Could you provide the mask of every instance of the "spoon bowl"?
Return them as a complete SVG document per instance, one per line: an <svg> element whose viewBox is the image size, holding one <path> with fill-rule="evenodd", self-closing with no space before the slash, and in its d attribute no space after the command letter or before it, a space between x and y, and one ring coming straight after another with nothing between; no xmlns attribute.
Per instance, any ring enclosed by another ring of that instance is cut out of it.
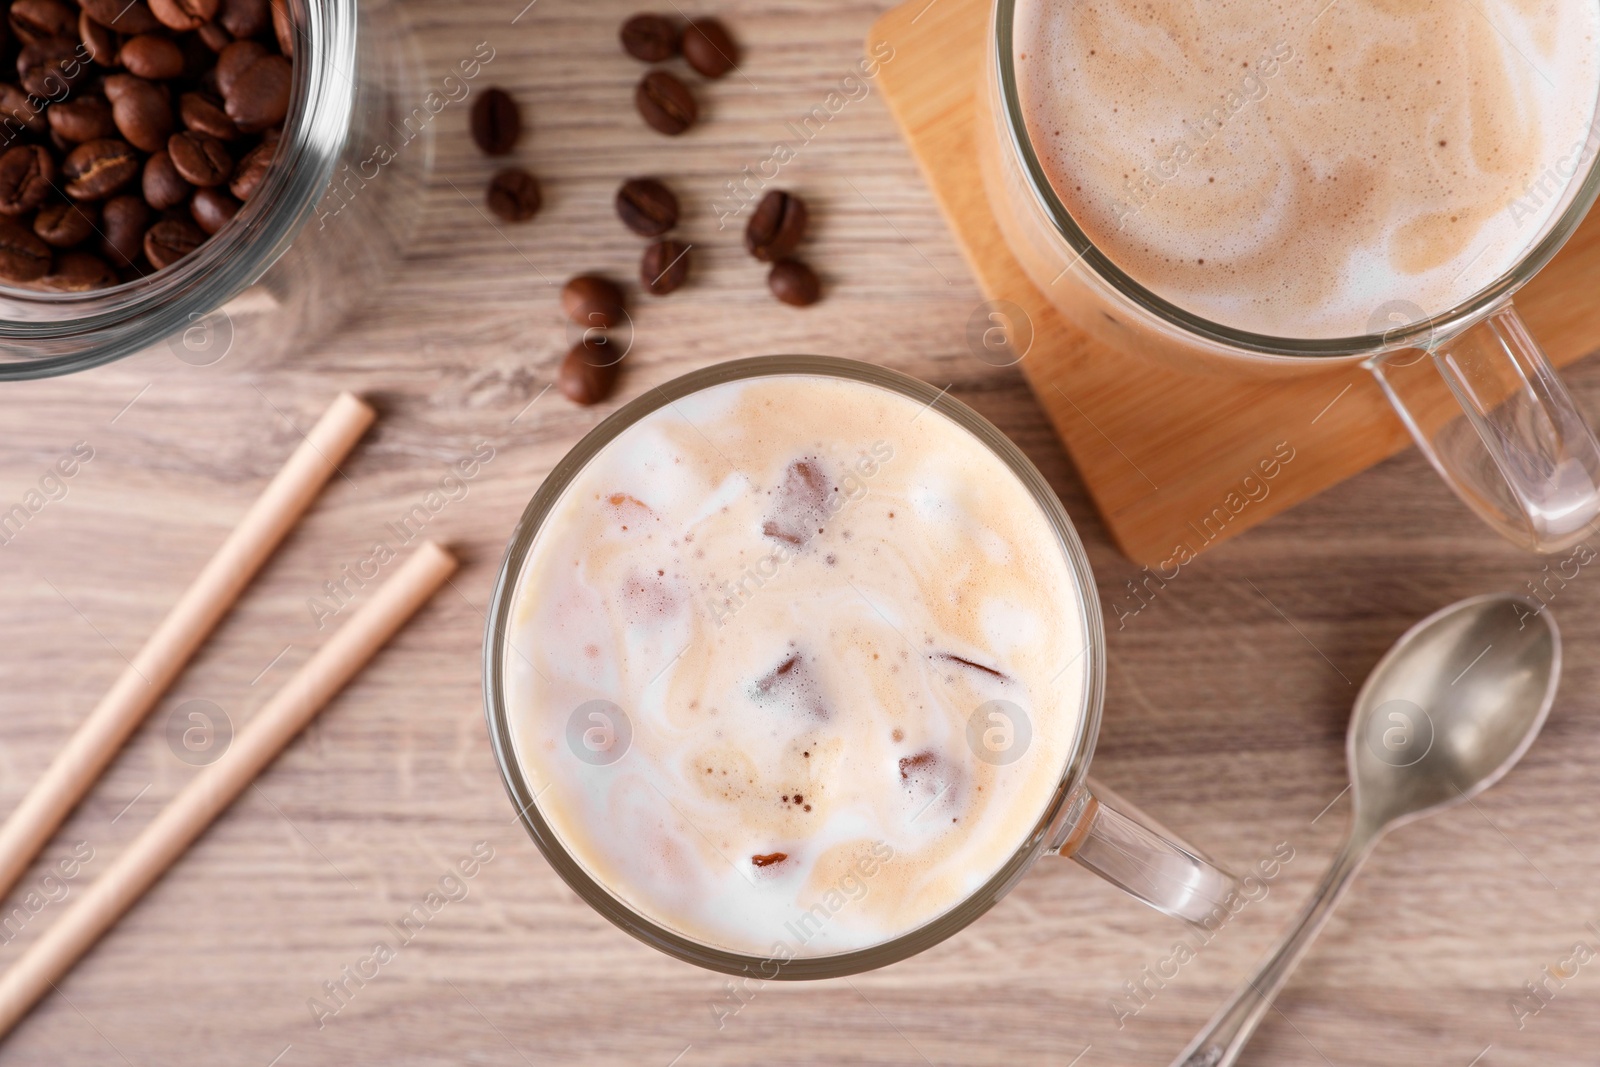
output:
<svg viewBox="0 0 1600 1067"><path fill-rule="evenodd" d="M1560 635L1552 615L1525 597L1493 594L1455 603L1419 622L1398 639L1369 675L1357 698L1347 739L1347 758L1357 816L1369 829L1390 828L1481 792L1502 777L1519 760L1542 727L1554 699L1561 667Z"/></svg>

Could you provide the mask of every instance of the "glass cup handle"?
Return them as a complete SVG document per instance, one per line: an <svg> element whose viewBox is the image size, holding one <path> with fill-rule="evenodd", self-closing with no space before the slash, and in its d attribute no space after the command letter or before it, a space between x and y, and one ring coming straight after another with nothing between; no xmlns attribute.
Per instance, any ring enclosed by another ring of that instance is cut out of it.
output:
<svg viewBox="0 0 1600 1067"><path fill-rule="evenodd" d="M1538 552L1556 552L1583 540L1600 516L1600 443L1546 356L1508 301L1479 323L1424 347L1387 352L1373 357L1367 363L1425 455L1457 495L1496 531L1515 543ZM1444 380L1455 403L1445 403L1429 366Z"/></svg>
<svg viewBox="0 0 1600 1067"><path fill-rule="evenodd" d="M1237 879L1192 848L1181 843L1161 825L1096 782L1089 783L1070 803L1067 824L1051 851L1069 857L1155 909L1194 924L1229 913L1229 901L1236 896Z"/></svg>

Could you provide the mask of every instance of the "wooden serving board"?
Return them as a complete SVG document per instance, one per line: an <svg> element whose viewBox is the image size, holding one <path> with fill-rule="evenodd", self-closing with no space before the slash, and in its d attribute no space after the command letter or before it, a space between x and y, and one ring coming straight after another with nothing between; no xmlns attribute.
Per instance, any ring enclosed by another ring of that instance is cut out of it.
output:
<svg viewBox="0 0 1600 1067"><path fill-rule="evenodd" d="M1010 252L988 207L976 153L977 92L991 6L989 0L910 0L879 18L868 36L868 55L894 49L879 76L889 106L988 298L1018 305L1031 320L1032 344L1019 366L1070 453L1115 541L1130 558L1146 565L1171 567L1408 447L1410 438L1368 372L1348 365L1294 378L1195 375L1129 358L1085 335L1051 306ZM1517 298L1519 309L1558 366L1572 362L1600 347L1600 310L1591 296L1600 288L1600 216L1592 215L1559 255ZM1475 521L1463 506L1462 521Z"/></svg>

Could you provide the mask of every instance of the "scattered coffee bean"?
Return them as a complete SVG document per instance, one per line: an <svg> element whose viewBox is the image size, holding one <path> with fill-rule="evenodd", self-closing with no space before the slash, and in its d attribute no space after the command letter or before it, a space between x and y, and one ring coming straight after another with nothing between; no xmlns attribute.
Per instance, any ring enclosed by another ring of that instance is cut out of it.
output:
<svg viewBox="0 0 1600 1067"><path fill-rule="evenodd" d="M521 132L520 110L514 99L500 88L488 88L479 95L471 110L471 135L479 150L489 156L507 156L514 149Z"/></svg>
<svg viewBox="0 0 1600 1067"><path fill-rule="evenodd" d="M55 174L55 162L50 152L39 145L15 145L0 155L0 214L15 217L32 211L45 201L52 191Z"/></svg>
<svg viewBox="0 0 1600 1067"><path fill-rule="evenodd" d="M618 375L618 361L611 355L605 337L589 337L571 348L563 359L558 372L557 384L562 394L575 403L582 405L590 405L601 402L611 393Z"/></svg>
<svg viewBox="0 0 1600 1067"><path fill-rule="evenodd" d="M0 218L0 279L16 282L31 282L41 277L49 271L52 259L49 247L33 233L8 218Z"/></svg>
<svg viewBox="0 0 1600 1067"><path fill-rule="evenodd" d="M536 179L528 172L519 168L508 168L497 173L490 182L487 195L488 206L500 218L508 222L522 222L532 218L542 205L542 196Z"/></svg>
<svg viewBox="0 0 1600 1067"><path fill-rule="evenodd" d="M78 20L78 34L90 59L94 62L106 67L114 67L119 47L119 42L116 32L98 23L85 10L80 12Z"/></svg>
<svg viewBox="0 0 1600 1067"><path fill-rule="evenodd" d="M769 273L768 282L770 289L779 300L792 306L803 307L814 303L820 298L820 282L812 269L800 260L787 258L775 263Z"/></svg>
<svg viewBox="0 0 1600 1067"><path fill-rule="evenodd" d="M62 166L62 175L66 180L65 193L74 200L102 200L119 191L140 173L141 163L137 153L131 145L112 137L87 142L74 148L67 156Z"/></svg>
<svg viewBox="0 0 1600 1067"><path fill-rule="evenodd" d="M737 66L737 48L731 36L720 21L708 18L692 21L683 32L682 49L685 58L691 67L704 76L713 79L720 78Z"/></svg>
<svg viewBox="0 0 1600 1067"><path fill-rule="evenodd" d="M292 65L284 56L269 54L258 59L236 75L225 98L225 111L243 133L255 133L281 124L286 116L293 82Z"/></svg>
<svg viewBox="0 0 1600 1067"><path fill-rule="evenodd" d="M39 109L19 87L8 83L0 83L0 114L4 114L7 126L13 120L19 123L27 132L35 134L46 134L49 128L45 112Z"/></svg>
<svg viewBox="0 0 1600 1067"><path fill-rule="evenodd" d="M64 253L58 258L54 270L37 280L38 286L47 290L61 292L85 292L118 284L119 278L106 262L91 253L78 251Z"/></svg>
<svg viewBox="0 0 1600 1067"><path fill-rule="evenodd" d="M198 29L201 25L215 17L219 5L217 0L149 0L150 11L161 23L170 29L181 32Z"/></svg>
<svg viewBox="0 0 1600 1067"><path fill-rule="evenodd" d="M201 26L196 32L197 37L212 52L219 53L234 41L234 37L217 22L210 22Z"/></svg>
<svg viewBox="0 0 1600 1067"><path fill-rule="evenodd" d="M664 62L679 52L679 33L677 25L672 19L658 14L644 13L629 18L621 27L620 37L623 48L631 56L643 62L652 63Z"/></svg>
<svg viewBox="0 0 1600 1067"><path fill-rule="evenodd" d="M623 312L623 293L612 281L598 275L581 275L568 280L561 292L561 300L564 312L574 324L587 328L610 329L621 320Z"/></svg>
<svg viewBox="0 0 1600 1067"><path fill-rule="evenodd" d="M640 273L641 282L648 291L655 295L666 295L680 288L688 278L690 264L689 259L689 246L671 238L653 242L645 251L641 264Z"/></svg>
<svg viewBox="0 0 1600 1067"><path fill-rule="evenodd" d="M231 177L234 163L225 145L215 137L192 130L187 130L172 135L167 144L167 151L178 174L192 185L205 187L223 184Z"/></svg>
<svg viewBox="0 0 1600 1067"><path fill-rule="evenodd" d="M158 151L164 148L175 127L171 105L166 95L153 83L129 74L119 74L106 78L104 88L112 108L114 121L123 138L136 147L146 152Z"/></svg>
<svg viewBox="0 0 1600 1067"><path fill-rule="evenodd" d="M185 203L193 193L193 186L181 176L173 165L169 153L164 149L151 155L145 162L142 175L141 188L145 200L156 210L163 211Z"/></svg>
<svg viewBox="0 0 1600 1067"><path fill-rule="evenodd" d="M190 202L190 212L195 221L207 235L215 235L238 211L241 206L240 202L223 190L212 187L197 189Z"/></svg>
<svg viewBox="0 0 1600 1067"><path fill-rule="evenodd" d="M290 59L294 56L297 31L293 21L293 16L285 0L271 0L270 13L275 38L282 54Z"/></svg>
<svg viewBox="0 0 1600 1067"><path fill-rule="evenodd" d="M158 222L147 231L144 238L144 251L146 259L158 270L175 262L196 249L205 241L206 235L192 220L179 218L168 218Z"/></svg>
<svg viewBox="0 0 1600 1067"><path fill-rule="evenodd" d="M225 97L232 93L234 84L240 75L258 60L270 54L264 46L255 40L240 39L227 46L218 56L215 71L218 91Z"/></svg>
<svg viewBox="0 0 1600 1067"><path fill-rule="evenodd" d="M146 0L80 0L80 8L100 25L130 36L162 29L162 24L154 16Z"/></svg>
<svg viewBox="0 0 1600 1067"><path fill-rule="evenodd" d="M106 100L97 96L84 95L52 104L45 113L51 129L55 136L67 142L76 143L115 136L118 132L114 122L111 106Z"/></svg>
<svg viewBox="0 0 1600 1067"><path fill-rule="evenodd" d="M256 37L266 31L271 23L270 0L222 0L215 20L234 37L240 39Z"/></svg>
<svg viewBox="0 0 1600 1067"><path fill-rule="evenodd" d="M102 234L101 251L110 262L120 267L133 266L143 250L145 236L153 217L150 207L137 195L120 195L106 202L102 211Z"/></svg>
<svg viewBox="0 0 1600 1067"><path fill-rule="evenodd" d="M747 225L745 240L747 249L752 256L764 262L772 262L788 256L799 244L805 233L808 219L808 214L804 201L799 197L780 190L770 190L761 200Z"/></svg>
<svg viewBox="0 0 1600 1067"><path fill-rule="evenodd" d="M88 76L90 67L77 57L78 42L71 37L52 37L24 45L17 57L18 80L23 88L35 96L53 100L65 98L73 86Z"/></svg>
<svg viewBox="0 0 1600 1067"><path fill-rule="evenodd" d="M57 248L70 248L85 242L97 230L93 204L80 204L68 201L56 200L41 207L33 221L33 232L48 244Z"/></svg>
<svg viewBox="0 0 1600 1067"><path fill-rule="evenodd" d="M130 73L149 80L178 78L184 71L184 57L178 45L170 38L153 34L143 34L131 38L123 44L118 56L119 64Z"/></svg>
<svg viewBox="0 0 1600 1067"><path fill-rule="evenodd" d="M77 14L70 5L59 0L15 0L10 9L8 21L13 36L24 45L57 37L70 37L76 28Z"/></svg>
<svg viewBox="0 0 1600 1067"><path fill-rule="evenodd" d="M229 186L230 190L236 198L242 201L248 200L254 193L272 161L277 144L276 138L272 138L252 149L241 161Z"/></svg>
<svg viewBox="0 0 1600 1067"><path fill-rule="evenodd" d="M670 189L655 178L635 178L627 180L619 189L615 198L616 211L624 224L635 233L645 237L657 237L669 231L677 224L679 213L679 202Z"/></svg>
<svg viewBox="0 0 1600 1067"><path fill-rule="evenodd" d="M651 71L638 84L635 95L636 108L647 124L659 132L673 136L681 134L690 128L697 118L698 110L695 100L689 89L677 78L666 71Z"/></svg>
<svg viewBox="0 0 1600 1067"><path fill-rule="evenodd" d="M221 100L208 93L198 91L181 94L179 105L180 118L187 129L206 134L223 141L233 141L241 135L239 128L224 110Z"/></svg>

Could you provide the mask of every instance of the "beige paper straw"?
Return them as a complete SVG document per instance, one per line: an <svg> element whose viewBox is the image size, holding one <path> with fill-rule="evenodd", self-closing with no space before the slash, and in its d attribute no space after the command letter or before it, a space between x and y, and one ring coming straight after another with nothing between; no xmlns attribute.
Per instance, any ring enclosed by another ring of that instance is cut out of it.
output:
<svg viewBox="0 0 1600 1067"><path fill-rule="evenodd" d="M376 416L367 404L350 393L341 393L285 464L153 634L0 829L0 899L14 886L35 856L105 768L305 510Z"/></svg>
<svg viewBox="0 0 1600 1067"><path fill-rule="evenodd" d="M201 771L59 919L0 978L0 1033L2 1037L74 963L158 878L443 583L458 566L451 553L427 541L239 732L231 745L218 760Z"/></svg>

